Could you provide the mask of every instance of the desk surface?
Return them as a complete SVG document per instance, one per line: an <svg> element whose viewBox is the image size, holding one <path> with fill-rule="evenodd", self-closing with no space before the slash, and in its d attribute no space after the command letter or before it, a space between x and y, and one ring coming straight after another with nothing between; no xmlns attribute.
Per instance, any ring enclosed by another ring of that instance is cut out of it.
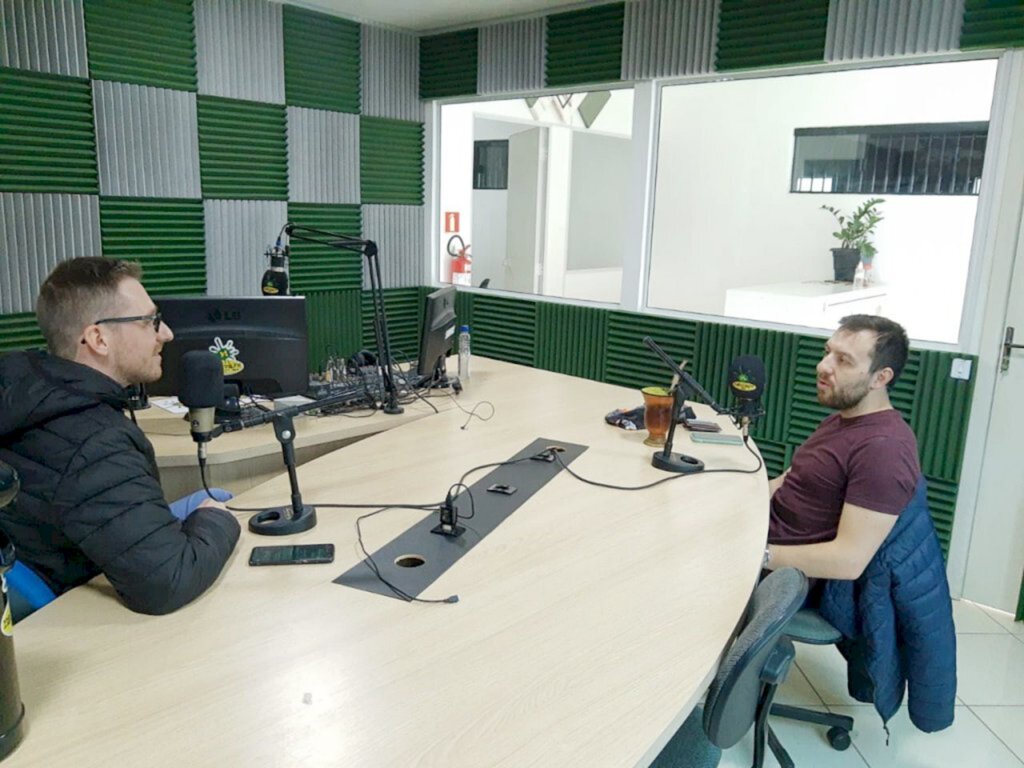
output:
<svg viewBox="0 0 1024 768"><path fill-rule="evenodd" d="M296 417L296 449L372 435L433 414L433 409L423 401L417 400L405 405L403 414L389 415L381 411L359 410L349 413L323 417L304 415ZM159 467L196 467L196 445L190 436L188 421L179 416L153 406L136 414L139 425L153 444ZM279 455L281 450L270 423L258 427L222 434L208 445L208 463L212 465L232 463L270 454ZM448 397L435 394L429 399L440 411L453 407Z"/></svg>
<svg viewBox="0 0 1024 768"><path fill-rule="evenodd" d="M4 766L216 765L303 766L646 766L698 699L737 621L758 574L767 528L767 484L764 470L754 475L704 473L639 492L616 491L587 486L562 472L430 587L422 597L461 596L458 604L412 604L330 583L360 559L352 510L320 509L317 528L277 542L243 532L239 546L215 586L195 602L169 617L146 617L123 609L102 577L62 597L15 628L16 659L28 725L27 738ZM604 425L604 413L639 401L636 391L476 358L473 378L460 400L464 407L489 399L497 411L486 423L453 409L369 438L298 468L306 502L437 502L465 470L480 463L503 460L539 436L589 445L572 469L607 483L638 484L667 477L652 467L643 434ZM331 565L252 568L246 562L253 544L335 542L338 556ZM410 510L392 510L363 521L364 542L373 551L424 515ZM682 434L678 445L715 468L752 468L756 459L742 447L693 444ZM281 504L288 498L283 476L237 498L238 505Z"/></svg>

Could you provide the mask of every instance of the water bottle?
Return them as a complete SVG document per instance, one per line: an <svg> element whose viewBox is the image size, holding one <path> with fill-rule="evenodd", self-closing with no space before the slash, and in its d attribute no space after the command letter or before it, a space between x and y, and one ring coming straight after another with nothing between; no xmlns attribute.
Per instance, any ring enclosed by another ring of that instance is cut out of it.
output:
<svg viewBox="0 0 1024 768"><path fill-rule="evenodd" d="M865 266L862 262L858 262L854 276L853 287L858 288L867 287Z"/></svg>
<svg viewBox="0 0 1024 768"><path fill-rule="evenodd" d="M460 380L464 381L470 379L470 359L471 355L470 336L470 328L467 324L459 327L458 342L458 375Z"/></svg>
<svg viewBox="0 0 1024 768"><path fill-rule="evenodd" d="M14 546L5 533L0 532L0 592L0 761L8 756L20 743L24 735L24 707L21 700L15 663L12 633L13 620L5 574L13 567L15 560ZM18 479L14 470L0 461L0 509L11 502L18 491Z"/></svg>

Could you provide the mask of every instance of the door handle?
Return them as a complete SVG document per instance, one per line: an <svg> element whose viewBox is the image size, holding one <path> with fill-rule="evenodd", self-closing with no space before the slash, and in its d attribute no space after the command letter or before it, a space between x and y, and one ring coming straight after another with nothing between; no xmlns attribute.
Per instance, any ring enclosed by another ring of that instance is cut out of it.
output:
<svg viewBox="0 0 1024 768"><path fill-rule="evenodd" d="M1014 334L1014 327L1008 326L1005 331L1002 349L1001 364L1000 368L1003 373L1009 369L1011 350L1016 349L1024 349L1024 344L1013 344Z"/></svg>

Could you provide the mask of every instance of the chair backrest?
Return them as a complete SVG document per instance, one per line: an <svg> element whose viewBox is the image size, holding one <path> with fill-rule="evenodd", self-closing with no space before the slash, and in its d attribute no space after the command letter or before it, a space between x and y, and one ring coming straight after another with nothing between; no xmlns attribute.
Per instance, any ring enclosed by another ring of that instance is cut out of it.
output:
<svg viewBox="0 0 1024 768"><path fill-rule="evenodd" d="M16 561L5 576L8 588L8 596L10 601L13 619L16 622L55 599L55 595L42 578L22 562Z"/></svg>
<svg viewBox="0 0 1024 768"><path fill-rule="evenodd" d="M724 749L733 746L748 732L755 721L763 687L762 672L774 651L782 648L792 659L793 651L791 642L782 636L785 626L801 607L808 593L808 583L804 574L795 568L782 568L770 574L758 584L748 605L746 622L727 653L709 689L705 705L703 723L705 732L712 743Z"/></svg>

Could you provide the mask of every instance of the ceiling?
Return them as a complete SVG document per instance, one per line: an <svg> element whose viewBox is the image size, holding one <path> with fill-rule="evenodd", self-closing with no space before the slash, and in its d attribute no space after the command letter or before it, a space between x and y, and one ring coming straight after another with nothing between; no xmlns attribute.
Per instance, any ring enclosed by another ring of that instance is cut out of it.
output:
<svg viewBox="0 0 1024 768"><path fill-rule="evenodd" d="M356 21L419 33L463 27L560 9L602 4L606 0L281 0L286 3L333 14Z"/></svg>

